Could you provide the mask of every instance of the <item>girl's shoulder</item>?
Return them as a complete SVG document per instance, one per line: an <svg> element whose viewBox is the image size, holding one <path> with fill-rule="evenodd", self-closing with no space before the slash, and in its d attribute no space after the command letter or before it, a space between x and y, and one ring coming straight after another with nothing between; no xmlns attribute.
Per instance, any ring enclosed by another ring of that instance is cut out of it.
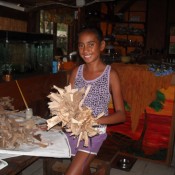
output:
<svg viewBox="0 0 175 175"><path fill-rule="evenodd" d="M76 75L78 71L79 67L80 66L77 66L72 70L71 75Z"/></svg>
<svg viewBox="0 0 175 175"><path fill-rule="evenodd" d="M117 74L118 76L118 72L111 66L110 67L111 71L109 71L113 74Z"/></svg>
<svg viewBox="0 0 175 175"><path fill-rule="evenodd" d="M81 70L83 67L83 65L78 65L73 69L72 73L77 74L78 70Z"/></svg>
<svg viewBox="0 0 175 175"><path fill-rule="evenodd" d="M110 74L110 78L112 81L117 79L118 81L119 77L118 72L114 69L111 67Z"/></svg>
<svg viewBox="0 0 175 175"><path fill-rule="evenodd" d="M82 66L83 65L79 65L77 66L71 71L70 75L70 79L69 79L71 82L72 84L74 82L77 75L78 71Z"/></svg>

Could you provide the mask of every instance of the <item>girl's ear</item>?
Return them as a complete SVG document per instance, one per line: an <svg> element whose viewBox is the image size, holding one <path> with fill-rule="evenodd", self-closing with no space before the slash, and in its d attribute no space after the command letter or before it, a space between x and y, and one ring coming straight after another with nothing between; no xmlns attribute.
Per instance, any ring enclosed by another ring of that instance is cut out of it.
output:
<svg viewBox="0 0 175 175"><path fill-rule="evenodd" d="M106 46L106 42L103 40L102 42L101 40L100 50L103 51L104 50Z"/></svg>

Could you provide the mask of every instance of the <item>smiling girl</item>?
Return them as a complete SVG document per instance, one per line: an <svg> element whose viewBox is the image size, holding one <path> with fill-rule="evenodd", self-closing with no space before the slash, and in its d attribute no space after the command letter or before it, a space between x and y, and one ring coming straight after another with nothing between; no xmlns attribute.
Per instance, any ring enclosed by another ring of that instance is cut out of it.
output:
<svg viewBox="0 0 175 175"><path fill-rule="evenodd" d="M84 105L92 109L94 117L98 116L100 113L104 112L104 116L97 120L98 125L96 129L100 130L100 134L93 137L89 139L89 146L85 148L82 140L77 148L77 140L68 133L67 134L69 141L71 149L72 157L72 161L65 174L68 175L90 175L90 164L98 153L100 148L107 136L106 131L107 124L113 124L120 123L125 121L125 116L123 100L121 90L119 78L117 73L112 69L110 65L106 65L101 58L101 53L105 47L105 42L103 39L103 35L101 30L97 28L84 28L79 32L78 39L78 48L80 57L83 59L84 63L74 69L70 77L69 81L72 87L80 89L89 85L91 85L91 88L89 92L84 101ZM111 115L108 114L108 104L110 100L112 94L114 103L115 111L116 112ZM99 171L94 174L98 175L104 175L106 170L102 167Z"/></svg>

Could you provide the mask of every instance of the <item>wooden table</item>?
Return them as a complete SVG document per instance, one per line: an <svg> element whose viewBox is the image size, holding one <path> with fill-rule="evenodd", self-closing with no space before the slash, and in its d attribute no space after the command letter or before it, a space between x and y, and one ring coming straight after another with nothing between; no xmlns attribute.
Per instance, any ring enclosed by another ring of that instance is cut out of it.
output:
<svg viewBox="0 0 175 175"><path fill-rule="evenodd" d="M8 166L7 166L1 170L0 171L0 175L16 175L23 171L25 168L29 166L37 160L38 160L38 157L32 156L17 156L19 157L15 157L6 159L5 160L8 164Z"/></svg>
<svg viewBox="0 0 175 175"><path fill-rule="evenodd" d="M18 82L29 106L33 109L34 115L37 115L45 117L47 115L48 109L48 104L47 106L48 100L47 95L51 92L52 86L55 85L62 88L67 85L67 72L65 71L60 71L56 74L49 74L35 75L25 76L18 79ZM8 166L0 170L0 175L14 175L18 174L37 160L38 160L38 157L32 156L18 156L20 157L15 157L6 159L4 160L8 162ZM25 106L22 99L18 89L14 80L7 82L0 80L0 97L4 97L9 96L14 99L14 103L13 104L15 108L21 110L25 109Z"/></svg>

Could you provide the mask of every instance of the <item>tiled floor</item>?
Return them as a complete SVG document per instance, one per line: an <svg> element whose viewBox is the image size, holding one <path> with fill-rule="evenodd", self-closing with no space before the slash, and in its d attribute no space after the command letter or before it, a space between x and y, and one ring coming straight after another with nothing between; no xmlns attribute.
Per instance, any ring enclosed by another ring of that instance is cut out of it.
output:
<svg viewBox="0 0 175 175"><path fill-rule="evenodd" d="M175 175L175 168L173 167L169 167L161 164L155 163L153 163L149 161L141 160L137 160L136 162L130 171L128 172L122 170L116 169L111 169L111 171L110 175Z"/></svg>
<svg viewBox="0 0 175 175"><path fill-rule="evenodd" d="M130 171L125 171L117 169L112 168L110 174L111 175L175 175L175 166L174 159L171 166L167 166L163 164L155 163L154 163L150 161L137 159L137 160ZM42 159L39 159L39 160L23 171L22 175L43 175Z"/></svg>

